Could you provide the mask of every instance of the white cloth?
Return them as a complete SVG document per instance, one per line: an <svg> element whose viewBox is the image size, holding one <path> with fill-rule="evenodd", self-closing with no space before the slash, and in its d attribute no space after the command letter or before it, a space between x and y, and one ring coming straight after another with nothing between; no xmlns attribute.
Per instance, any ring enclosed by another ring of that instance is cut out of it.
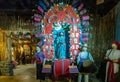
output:
<svg viewBox="0 0 120 82"><path fill-rule="evenodd" d="M107 57L111 60L116 59L120 59L120 50L110 51L112 50L107 50L106 57ZM114 68L114 73L118 73L119 69L119 64L115 63L113 64ZM109 62L107 62L106 71L105 82L107 82L107 76L109 64Z"/></svg>
<svg viewBox="0 0 120 82"><path fill-rule="evenodd" d="M89 82L89 75L84 75L84 82Z"/></svg>
<svg viewBox="0 0 120 82"><path fill-rule="evenodd" d="M84 82L89 82L89 76L90 75L86 74L84 76ZM78 82L82 82L82 79L83 75L81 74L79 74L78 78Z"/></svg>
<svg viewBox="0 0 120 82"><path fill-rule="evenodd" d="M111 60L113 60L113 59L120 59L120 50L116 50L113 52L110 50L107 51L106 56L108 56L109 59ZM114 73L117 73L119 71L119 64L116 63L114 63ZM107 63L107 68L108 68L109 62ZM111 54L110 51L111 51ZM110 53L110 54L109 53ZM109 56L108 56L109 55Z"/></svg>
<svg viewBox="0 0 120 82"><path fill-rule="evenodd" d="M81 82L82 80L82 74L79 74L78 78L78 82Z"/></svg>

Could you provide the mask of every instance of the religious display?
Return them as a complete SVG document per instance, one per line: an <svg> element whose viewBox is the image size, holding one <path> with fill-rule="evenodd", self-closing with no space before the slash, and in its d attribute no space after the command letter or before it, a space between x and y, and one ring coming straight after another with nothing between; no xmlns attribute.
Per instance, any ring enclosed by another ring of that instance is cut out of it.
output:
<svg viewBox="0 0 120 82"><path fill-rule="evenodd" d="M43 46L43 50L46 55L46 57L48 60L52 60L53 64L53 76L55 77L61 75L68 75L69 71L70 70L65 70L68 69L71 63L71 59L73 61L75 61L77 56L80 51L79 48L81 48L83 44L83 43L87 43L89 39L90 33L89 34L90 28L90 21L89 23L90 17L86 9L85 8L83 3L79 4L77 8L71 6L62 2L52 5L48 10L44 2L40 1L39 0L37 9L35 12L34 17L33 15L35 29L33 30L33 34L34 32L36 36L35 37L40 39L37 45L42 46ZM64 71L65 72L60 72L60 71ZM61 68L59 67L62 66Z"/></svg>
<svg viewBox="0 0 120 82"><path fill-rule="evenodd" d="M43 39L39 42L42 47L43 44L44 48L44 52L46 53L48 59L54 59L52 60L59 59L64 59L68 58L73 57L74 60L77 54L78 56L79 51L78 48L80 48L84 42L85 44L89 39L90 22L89 24L90 17L87 12L88 11L84 8L84 4L81 3L78 7L78 9L72 7L71 5L65 4L62 2L53 6L51 6L46 12L46 8L44 4L40 1L38 4L37 11L38 9L39 13L35 13L33 17L34 17L34 25L37 27L34 30L35 34L36 32L36 37L41 38ZM43 14L43 18L42 16Z"/></svg>

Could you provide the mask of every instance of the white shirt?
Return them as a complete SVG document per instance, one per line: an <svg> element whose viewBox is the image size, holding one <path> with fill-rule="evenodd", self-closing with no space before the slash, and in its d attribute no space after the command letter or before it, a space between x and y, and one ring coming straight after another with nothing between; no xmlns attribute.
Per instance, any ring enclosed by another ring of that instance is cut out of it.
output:
<svg viewBox="0 0 120 82"><path fill-rule="evenodd" d="M116 59L120 59L120 50L116 50L113 52L110 50L108 50L106 54L106 57L107 55L110 60ZM119 70L119 64L115 63L114 64L114 73L117 73ZM107 64L107 68L108 70L109 61ZM111 52L110 53L110 51L111 51Z"/></svg>

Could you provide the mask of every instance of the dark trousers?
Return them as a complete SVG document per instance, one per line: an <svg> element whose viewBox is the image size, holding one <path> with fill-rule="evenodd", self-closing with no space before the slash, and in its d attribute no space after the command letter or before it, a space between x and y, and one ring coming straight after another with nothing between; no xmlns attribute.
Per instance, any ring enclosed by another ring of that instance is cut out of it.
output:
<svg viewBox="0 0 120 82"><path fill-rule="evenodd" d="M42 73L42 70L43 64L36 64L36 73L37 75L36 79L45 80L45 75L46 74Z"/></svg>

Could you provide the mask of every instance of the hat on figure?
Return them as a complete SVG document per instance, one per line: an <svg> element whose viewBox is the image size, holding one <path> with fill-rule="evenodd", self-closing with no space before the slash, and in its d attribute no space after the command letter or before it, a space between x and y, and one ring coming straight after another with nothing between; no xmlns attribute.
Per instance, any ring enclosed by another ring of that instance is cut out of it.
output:
<svg viewBox="0 0 120 82"><path fill-rule="evenodd" d="M120 44L119 43L118 41L114 40L112 42L112 48L114 45L114 43L117 47L118 50Z"/></svg>
<svg viewBox="0 0 120 82"><path fill-rule="evenodd" d="M88 45L86 43L82 46L84 47L88 47Z"/></svg>
<svg viewBox="0 0 120 82"><path fill-rule="evenodd" d="M118 45L116 46L119 46L119 42L115 40L111 43Z"/></svg>

